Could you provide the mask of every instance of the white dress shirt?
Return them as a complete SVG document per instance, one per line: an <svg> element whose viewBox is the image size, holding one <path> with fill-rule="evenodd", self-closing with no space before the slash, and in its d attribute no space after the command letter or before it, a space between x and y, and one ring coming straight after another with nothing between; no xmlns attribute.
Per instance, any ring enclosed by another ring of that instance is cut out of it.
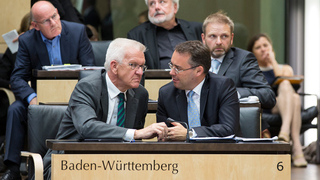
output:
<svg viewBox="0 0 320 180"><path fill-rule="evenodd" d="M117 117L119 100L118 95L121 91L112 83L108 75L108 73L106 73L106 79L108 94L108 114L106 123L112 125L116 126L117 121ZM127 141L131 141L134 140L134 135L135 129L128 129L123 139ZM124 93L124 100L125 98L124 106L126 110L126 91L122 93Z"/></svg>

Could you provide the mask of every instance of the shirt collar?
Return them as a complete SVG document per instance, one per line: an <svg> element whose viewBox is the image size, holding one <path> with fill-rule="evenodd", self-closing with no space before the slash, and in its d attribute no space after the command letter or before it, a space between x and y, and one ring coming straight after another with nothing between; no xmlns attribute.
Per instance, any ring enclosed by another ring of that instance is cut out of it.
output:
<svg viewBox="0 0 320 180"><path fill-rule="evenodd" d="M205 77L192 91L196 92L194 93L200 96L202 87L204 83ZM186 97L191 90L187 90L185 91L186 95Z"/></svg>
<svg viewBox="0 0 320 180"><path fill-rule="evenodd" d="M43 42L52 42L52 40L47 39L42 33L40 30L41 39L42 37ZM60 34L53 39L57 38L56 37L60 38L61 36L61 34Z"/></svg>
<svg viewBox="0 0 320 180"><path fill-rule="evenodd" d="M108 75L108 73L106 73L106 80L108 92L109 97L112 99L117 97L120 92L121 94L121 91L113 84ZM122 93L124 93L125 102L126 100L126 91Z"/></svg>
<svg viewBox="0 0 320 180"><path fill-rule="evenodd" d="M225 55L222 56L218 58L215 58L211 57L211 61L212 60L216 59L217 60L221 63L222 63L225 56Z"/></svg>
<svg viewBox="0 0 320 180"><path fill-rule="evenodd" d="M169 31L178 27L180 27L181 24L180 23L179 19L175 18L175 20L176 22L178 24L171 29L166 31ZM153 25L155 26L156 30L161 30L159 29L163 30L167 30L165 28L158 26L154 24Z"/></svg>

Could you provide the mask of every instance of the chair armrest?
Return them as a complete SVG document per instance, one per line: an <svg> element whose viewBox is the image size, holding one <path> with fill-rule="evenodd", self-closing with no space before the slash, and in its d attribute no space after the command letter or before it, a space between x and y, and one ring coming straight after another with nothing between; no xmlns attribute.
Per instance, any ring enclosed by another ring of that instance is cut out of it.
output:
<svg viewBox="0 0 320 180"><path fill-rule="evenodd" d="M0 88L0 91L4 91L6 94L9 100L9 105L10 105L15 101L15 97L13 92L11 90L4 88Z"/></svg>
<svg viewBox="0 0 320 180"><path fill-rule="evenodd" d="M29 158L30 156L33 160L34 164L35 180L43 180L43 161L41 155L37 153L33 153L25 151L22 151L21 154L21 156Z"/></svg>

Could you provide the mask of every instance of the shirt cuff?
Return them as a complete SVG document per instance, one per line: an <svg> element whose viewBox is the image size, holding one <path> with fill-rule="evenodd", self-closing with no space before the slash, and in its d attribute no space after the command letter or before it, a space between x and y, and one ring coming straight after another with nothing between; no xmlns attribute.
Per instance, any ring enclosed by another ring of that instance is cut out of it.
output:
<svg viewBox="0 0 320 180"><path fill-rule="evenodd" d="M190 138L194 138L198 136L197 135L196 131L192 128L191 129L193 134L192 137L188 137Z"/></svg>
<svg viewBox="0 0 320 180"><path fill-rule="evenodd" d="M238 99L242 98L241 97L240 93L237 91Z"/></svg>
<svg viewBox="0 0 320 180"><path fill-rule="evenodd" d="M126 141L130 141L128 142L134 141L134 137L135 129L128 129L124 137L122 138Z"/></svg>
<svg viewBox="0 0 320 180"><path fill-rule="evenodd" d="M37 97L37 94L35 93L33 93L29 95L27 99L27 102L30 103L30 102L33 98Z"/></svg>

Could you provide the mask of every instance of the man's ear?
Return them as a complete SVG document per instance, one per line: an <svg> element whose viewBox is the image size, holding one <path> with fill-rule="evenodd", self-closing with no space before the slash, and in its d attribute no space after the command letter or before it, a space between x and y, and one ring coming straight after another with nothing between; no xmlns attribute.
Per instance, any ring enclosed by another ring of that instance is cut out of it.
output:
<svg viewBox="0 0 320 180"><path fill-rule="evenodd" d="M38 32L40 30L37 23L33 21L32 20L31 24Z"/></svg>
<svg viewBox="0 0 320 180"><path fill-rule="evenodd" d="M110 70L115 74L117 74L118 67L119 63L115 60L112 60L110 63Z"/></svg>
<svg viewBox="0 0 320 180"><path fill-rule="evenodd" d="M204 69L203 66L198 66L196 69L196 75L199 76L203 74L204 73Z"/></svg>

